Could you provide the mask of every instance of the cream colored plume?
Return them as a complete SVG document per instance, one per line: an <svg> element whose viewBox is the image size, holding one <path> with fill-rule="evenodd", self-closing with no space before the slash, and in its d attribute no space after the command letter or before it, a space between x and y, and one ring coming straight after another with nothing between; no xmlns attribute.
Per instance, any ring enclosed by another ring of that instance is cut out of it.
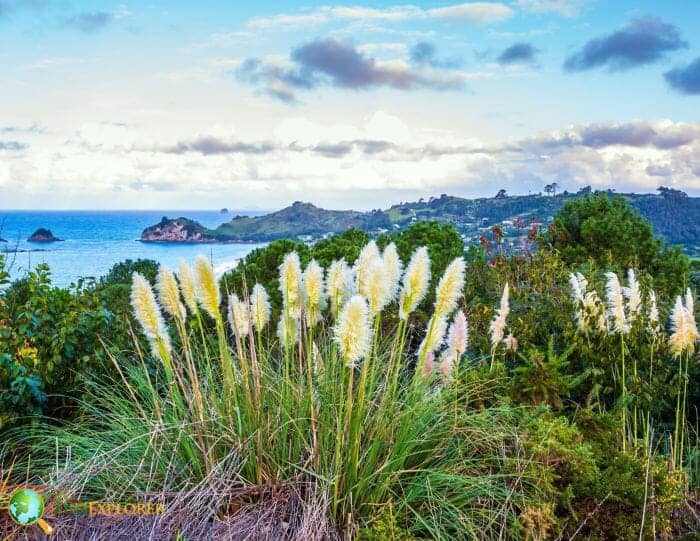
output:
<svg viewBox="0 0 700 541"><path fill-rule="evenodd" d="M386 246L382 254L382 258L389 278L390 286L389 296L392 302L395 298L399 289L401 275L403 270L403 266L397 250L396 246L393 242Z"/></svg>
<svg viewBox="0 0 700 541"><path fill-rule="evenodd" d="M449 264L444 273L436 289L435 314L439 317L448 317L457 307L464 286L465 262L462 257L458 257Z"/></svg>
<svg viewBox="0 0 700 541"><path fill-rule="evenodd" d="M616 274L608 271L605 275L607 279L606 291L607 301L607 316L611 324L610 331L614 334L625 334L629 331L629 327L625 313L625 307L623 291L618 278Z"/></svg>
<svg viewBox="0 0 700 541"><path fill-rule="evenodd" d="M414 252L404 273L402 280L402 287L399 302L399 317L403 320L407 320L409 316L417 307L426 295L430 281L431 276L430 269L430 259L426 247L420 247Z"/></svg>
<svg viewBox="0 0 700 541"><path fill-rule="evenodd" d="M301 266L298 254L294 252L286 254L280 267L279 287L283 297L284 311L293 317L297 319L301 317L303 301L303 290Z"/></svg>
<svg viewBox="0 0 700 541"><path fill-rule="evenodd" d="M297 343L299 338L299 325L298 320L292 317L287 317L283 314L282 314L278 323L277 330L277 335L280 340L280 343L285 347L290 347Z"/></svg>
<svg viewBox="0 0 700 541"><path fill-rule="evenodd" d="M313 259L307 266L303 274L302 279L304 290L304 304L307 324L311 326L316 324L321 318L321 312L325 309L326 301L326 291L324 285L324 272L321 266Z"/></svg>
<svg viewBox="0 0 700 541"><path fill-rule="evenodd" d="M197 312L197 302L196 287L193 273L191 268L185 261L181 260L179 263L178 276L181 292L187 307L193 314Z"/></svg>
<svg viewBox="0 0 700 541"><path fill-rule="evenodd" d="M344 303L353 293L353 280L352 271L346 262L344 258L342 259L333 261L329 267L327 273L326 285L327 289L327 296L330 302L332 314L334 315L339 312L341 307Z"/></svg>
<svg viewBox="0 0 700 541"><path fill-rule="evenodd" d="M635 275L633 269L629 269L627 274L628 280L627 287L623 288L623 293L627 301L627 308L628 320L631 322L635 320L641 313L642 301L640 287Z"/></svg>
<svg viewBox="0 0 700 541"><path fill-rule="evenodd" d="M199 303L206 312L210 314L212 318L218 321L221 317L219 310L221 302L219 287L212 267L210 263L205 257L200 255L195 259L195 274L197 285L197 296Z"/></svg>
<svg viewBox="0 0 700 541"><path fill-rule="evenodd" d="M699 337L694 314L690 313L687 308L688 303L684 306L682 297L679 295L676 300L671 316L671 327L672 333L669 339L669 344L673 355L680 356L683 352L687 352L692 355L695 350L695 344ZM692 299L689 306L692 308Z"/></svg>
<svg viewBox="0 0 700 541"><path fill-rule="evenodd" d="M174 317L184 321L186 317L186 311L180 299L180 290L176 278L170 269L166 265L161 265L158 272L156 284L156 289L158 293L158 297L161 305L166 312Z"/></svg>
<svg viewBox="0 0 700 541"><path fill-rule="evenodd" d="M353 367L368 354L371 346L372 333L370 324L369 309L366 301L361 295L354 295L345 305L340 312L337 323L334 327L334 339L338 345L341 355L348 366Z"/></svg>
<svg viewBox="0 0 700 541"><path fill-rule="evenodd" d="M382 259L376 259L370 263L369 267L366 272L366 278L364 282L365 291L360 290L359 293L367 299L368 303L370 317L372 318L382 311L382 309L391 301L391 289L390 276Z"/></svg>
<svg viewBox="0 0 700 541"><path fill-rule="evenodd" d="M495 350L502 341L504 336L507 321L507 317L510 311L509 298L509 284L506 282L501 298L500 305L494 318L490 324L490 330L492 349Z"/></svg>
<svg viewBox="0 0 700 541"><path fill-rule="evenodd" d="M463 312L460 309L455 315L453 321L448 329L447 342L447 347L455 352L458 356L464 353L468 346L468 322Z"/></svg>
<svg viewBox="0 0 700 541"><path fill-rule="evenodd" d="M270 318L271 310L268 293L262 285L257 282L252 289L251 298L251 312L253 325L258 332L262 330L267 324Z"/></svg>
<svg viewBox="0 0 700 541"><path fill-rule="evenodd" d="M373 239L363 247L355 263L354 268L356 288L360 295L367 291L367 283L369 271L373 263L378 260L381 261L381 256L375 241Z"/></svg>
<svg viewBox="0 0 700 541"><path fill-rule="evenodd" d="M229 324L234 334L240 337L248 336L251 322L251 315L248 303L242 300L234 293L229 296L228 301L229 308L228 315Z"/></svg>
<svg viewBox="0 0 700 541"><path fill-rule="evenodd" d="M164 320L152 289L148 281L139 272L134 272L132 276L131 303L133 310L134 316L141 326L145 335L149 342L154 356L162 359L164 351L168 356L171 351L171 347L170 340Z"/></svg>

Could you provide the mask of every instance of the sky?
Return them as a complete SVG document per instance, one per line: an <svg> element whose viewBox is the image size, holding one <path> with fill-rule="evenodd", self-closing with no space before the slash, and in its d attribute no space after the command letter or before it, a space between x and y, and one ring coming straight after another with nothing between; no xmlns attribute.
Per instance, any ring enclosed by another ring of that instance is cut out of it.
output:
<svg viewBox="0 0 700 541"><path fill-rule="evenodd" d="M662 184L700 196L700 2L693 0L505 0L498 2L374 2L341 4L304 2L138 1L0 0L0 208L71 209L276 209L301 199L328 208L370 209L444 193L468 197L493 196L501 188L512 194L538 193L552 181L572 192L584 187L653 193Z"/></svg>

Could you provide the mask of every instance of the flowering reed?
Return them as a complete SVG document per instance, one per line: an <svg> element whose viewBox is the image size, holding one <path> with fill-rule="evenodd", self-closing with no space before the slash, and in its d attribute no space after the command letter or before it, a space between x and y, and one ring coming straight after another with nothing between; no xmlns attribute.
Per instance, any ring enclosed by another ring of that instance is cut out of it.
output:
<svg viewBox="0 0 700 541"><path fill-rule="evenodd" d="M217 280L216 280L213 269L209 261L205 257L200 255L195 260L195 274L197 287L196 289L198 302L206 312L215 320L220 320L221 316L219 309L221 302L220 293Z"/></svg>
<svg viewBox="0 0 700 541"><path fill-rule="evenodd" d="M608 271L605 275L607 279L606 289L607 303L607 316L611 323L610 330L612 334L625 334L629 331L629 327L625 313L625 304L623 291L618 278L616 274Z"/></svg>
<svg viewBox="0 0 700 541"><path fill-rule="evenodd" d="M156 286L160 303L165 311L173 317L178 318L183 322L186 317L186 311L180 299L180 292L176 278L170 269L163 264L159 269L157 277Z"/></svg>
<svg viewBox="0 0 700 541"><path fill-rule="evenodd" d="M393 300L397 294L403 269L403 265L400 258L395 244L393 242L386 246L382 253L382 258L389 280L390 285L389 290L389 297Z"/></svg>
<svg viewBox="0 0 700 541"><path fill-rule="evenodd" d="M324 285L324 271L316 260L312 260L307 266L302 276L302 280L304 288L304 305L306 317L306 321L309 326L313 326L321 320L321 312L324 310L326 301L326 291Z"/></svg>
<svg viewBox="0 0 700 541"><path fill-rule="evenodd" d="M271 310L268 293L261 284L256 283L253 287L251 294L251 305L252 323L254 327L258 332L262 331L269 321L271 312Z"/></svg>
<svg viewBox="0 0 700 541"><path fill-rule="evenodd" d="M249 332L251 321L251 313L248 303L242 300L234 293L229 296L228 302L229 306L228 316L229 324L233 333L240 338L247 336Z"/></svg>
<svg viewBox="0 0 700 541"><path fill-rule="evenodd" d="M157 301L149 283L140 273L135 272L132 276L131 303L135 316L151 346L153 355L168 363L171 350L170 339Z"/></svg>
<svg viewBox="0 0 700 541"><path fill-rule="evenodd" d="M502 294L499 307L496 312L496 314L490 324L490 330L492 351L492 355L495 350L502 341L504 336L506 325L507 317L510 311L509 298L509 284L506 283Z"/></svg>
<svg viewBox="0 0 700 541"><path fill-rule="evenodd" d="M196 288L194 276L190 267L185 261L180 261L178 271L178 277L180 285L181 293L187 307L192 314L196 313L198 308L197 301Z"/></svg>
<svg viewBox="0 0 700 541"><path fill-rule="evenodd" d="M295 252L291 252L284 257L283 262L280 267L280 283L279 287L282 294L284 306L285 316L297 319L301 317L303 302L303 288L301 266L298 254Z"/></svg>
<svg viewBox="0 0 700 541"><path fill-rule="evenodd" d="M327 294L330 304L332 315L336 316L339 312L342 305L351 295L353 291L353 278L351 269L344 259L332 261L328 269L326 282Z"/></svg>
<svg viewBox="0 0 700 541"><path fill-rule="evenodd" d="M407 320L409 316L417 307L426 295L430 281L430 260L427 247L420 247L413 253L402 279L402 288L399 303L399 316L403 321Z"/></svg>
<svg viewBox="0 0 700 541"><path fill-rule="evenodd" d="M463 258L459 257L452 261L446 269L436 289L435 314L436 317L448 317L456 308L464 286L465 262Z"/></svg>
<svg viewBox="0 0 700 541"><path fill-rule="evenodd" d="M354 367L368 353L371 346L371 331L368 305L365 299L359 295L354 295L345 305L340 313L338 320L334 328L334 339L346 364L350 367Z"/></svg>

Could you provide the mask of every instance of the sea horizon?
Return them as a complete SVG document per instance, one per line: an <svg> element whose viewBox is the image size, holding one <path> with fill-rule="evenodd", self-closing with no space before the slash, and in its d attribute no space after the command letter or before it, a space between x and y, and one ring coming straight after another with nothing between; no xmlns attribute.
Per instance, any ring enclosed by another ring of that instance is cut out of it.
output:
<svg viewBox="0 0 700 541"><path fill-rule="evenodd" d="M149 243L138 241L143 229L160 221L163 215L182 213L208 227L216 227L236 215L259 215L265 212L235 209L223 214L220 210L173 209L143 210L43 210L18 209L14 210L0 210L0 237L8 241L0 244L0 252L6 256L12 280L20 278L36 268L38 263L48 263L51 272L52 282L58 286L65 287L83 278L98 279L109 271L113 265L127 259L151 259L175 269L180 260L192 261L199 254L210 257L216 272L220 275L234 267L238 260L265 243L229 243L215 244ZM63 241L43 244L27 242L27 238L40 227L50 229L54 235Z"/></svg>

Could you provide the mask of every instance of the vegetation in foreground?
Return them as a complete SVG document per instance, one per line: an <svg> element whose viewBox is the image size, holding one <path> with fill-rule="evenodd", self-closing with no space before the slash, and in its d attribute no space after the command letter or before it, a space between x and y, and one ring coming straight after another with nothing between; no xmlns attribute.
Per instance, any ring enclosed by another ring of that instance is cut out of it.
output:
<svg viewBox="0 0 700 541"><path fill-rule="evenodd" d="M638 230L638 216L623 209L614 220L593 200L587 205L565 207L531 256L508 259L489 247L463 255L458 235L450 227L426 223L373 242L356 230L310 247L283 240L254 252L219 284L204 258L174 273L142 262L121 266L106 281L67 291L52 289L40 272L4 290L0 309L4 359L1 384L6 428L1 479L42 484L49 494L85 499L166 501L164 517L113 522L58 518L59 533L84 531L162 538L221 537L407 539L419 538L650 539L692 535L699 529L694 509L699 479L696 406L698 401L695 306L688 260L656 243L649 228ZM73 309L52 309L53 295L78 303L97 302L97 312L121 327L73 325L47 344L34 325L50 317L70 323ZM15 406L31 395L6 368L22 367L46 398L29 413ZM87 362L49 372L43 360L52 346ZM130 347L127 311L134 310L137 333ZM145 272L133 274L133 286L124 283L134 265ZM41 411L63 419L52 421L37 416ZM64 384L60 401L50 392ZM24 316L31 302L33 317Z"/></svg>

